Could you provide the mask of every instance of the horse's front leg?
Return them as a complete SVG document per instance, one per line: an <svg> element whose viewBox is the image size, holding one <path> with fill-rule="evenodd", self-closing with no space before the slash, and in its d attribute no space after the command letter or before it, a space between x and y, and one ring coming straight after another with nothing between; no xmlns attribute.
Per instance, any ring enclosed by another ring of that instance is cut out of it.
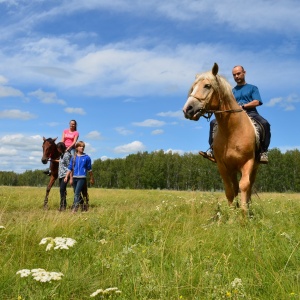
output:
<svg viewBox="0 0 300 300"><path fill-rule="evenodd" d="M229 175L229 172L226 170L221 169L223 168L219 168L219 171L223 181L225 190L225 194L228 201L229 206L232 206L234 199L238 194L238 187L237 174L234 172Z"/></svg>
<svg viewBox="0 0 300 300"><path fill-rule="evenodd" d="M246 212L247 212L251 198L252 186L254 182L256 175L256 168L254 168L254 162L250 159L243 167L241 171L242 175L239 183L239 187L241 192L241 207L245 213Z"/></svg>
<svg viewBox="0 0 300 300"><path fill-rule="evenodd" d="M48 197L51 189L55 182L56 179L57 178L52 175L50 178L49 184L48 185L46 189L46 193L44 201L44 209L48 209Z"/></svg>

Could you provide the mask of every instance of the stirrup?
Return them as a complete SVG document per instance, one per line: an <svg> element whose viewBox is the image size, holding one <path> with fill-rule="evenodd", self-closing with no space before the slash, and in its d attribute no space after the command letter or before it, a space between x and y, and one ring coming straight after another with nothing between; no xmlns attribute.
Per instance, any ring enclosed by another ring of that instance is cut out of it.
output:
<svg viewBox="0 0 300 300"><path fill-rule="evenodd" d="M212 153L207 150L206 152L202 151L199 151L199 154L205 158L215 163L216 163L216 161Z"/></svg>

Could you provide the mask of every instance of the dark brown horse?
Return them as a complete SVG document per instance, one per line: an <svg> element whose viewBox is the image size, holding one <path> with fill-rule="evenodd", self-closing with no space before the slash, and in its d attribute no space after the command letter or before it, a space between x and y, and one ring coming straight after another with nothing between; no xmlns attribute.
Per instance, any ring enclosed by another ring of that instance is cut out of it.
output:
<svg viewBox="0 0 300 300"><path fill-rule="evenodd" d="M58 160L60 156L61 155L57 149L56 143L55 142L57 138L53 139L51 138L47 138L43 137L43 146L42 144L43 151L43 155L41 160L43 164L47 164L48 161L51 160L50 169L51 173L50 180L46 189L46 193L44 201L44 209L48 209L48 197L51 189L55 182L58 177L58 169L59 163L55 160ZM85 211L87 211L89 206L89 197L87 189L87 185L85 185L83 189L82 195L81 198L81 209Z"/></svg>

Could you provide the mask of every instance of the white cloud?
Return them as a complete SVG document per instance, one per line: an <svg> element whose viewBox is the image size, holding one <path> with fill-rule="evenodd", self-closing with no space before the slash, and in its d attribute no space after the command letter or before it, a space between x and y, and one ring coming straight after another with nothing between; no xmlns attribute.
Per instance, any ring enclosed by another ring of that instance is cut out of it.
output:
<svg viewBox="0 0 300 300"><path fill-rule="evenodd" d="M40 103L49 104L55 104L66 105L66 103L64 100L60 99L58 99L56 93L52 92L44 92L43 90L39 89L39 90L32 92L29 93L30 96L33 96L37 98L42 102Z"/></svg>
<svg viewBox="0 0 300 300"><path fill-rule="evenodd" d="M153 135L157 135L162 134L165 132L163 130L159 129L155 130L154 130L150 133Z"/></svg>
<svg viewBox="0 0 300 300"><path fill-rule="evenodd" d="M142 142L138 141L134 141L134 142L127 144L119 146L114 148L114 152L117 153L133 153L140 152L145 150L145 147Z"/></svg>
<svg viewBox="0 0 300 300"><path fill-rule="evenodd" d="M165 122L153 119L148 119L142 122L137 122L131 123L135 126L148 127L160 127L165 125Z"/></svg>
<svg viewBox="0 0 300 300"><path fill-rule="evenodd" d="M294 94L292 94L286 97L279 97L270 99L270 101L266 103L266 106L271 107L277 106L281 107L286 111L291 111L296 109L295 103L300 103L300 99L298 95Z"/></svg>
<svg viewBox="0 0 300 300"><path fill-rule="evenodd" d="M184 116L182 111L180 110L176 111L174 111L162 112L158 113L157 116L164 117L170 117L175 118L184 119Z"/></svg>
<svg viewBox="0 0 300 300"><path fill-rule="evenodd" d="M15 149L8 148L4 147L0 147L0 156L7 156L9 154L10 156L14 156L17 155L18 151Z"/></svg>
<svg viewBox="0 0 300 300"><path fill-rule="evenodd" d="M68 107L63 110L68 113L73 114L85 115L87 113L81 108L74 108Z"/></svg>
<svg viewBox="0 0 300 300"><path fill-rule="evenodd" d="M6 84L8 82L7 78L3 77L5 76L0 75L0 85Z"/></svg>
<svg viewBox="0 0 300 300"><path fill-rule="evenodd" d="M32 114L29 112L24 112L16 109L12 109L10 110L6 110L0 111L0 119L4 119L4 118L8 119L12 119L27 120L33 119L37 117L36 115Z"/></svg>
<svg viewBox="0 0 300 300"><path fill-rule="evenodd" d="M133 133L134 132L123 127L118 127L114 129L120 134L125 136L128 135L129 135Z"/></svg>
<svg viewBox="0 0 300 300"><path fill-rule="evenodd" d="M164 153L176 153L180 155L183 155L185 152L186 154L186 152L182 150L168 149L169 150L165 150Z"/></svg>
<svg viewBox="0 0 300 300"><path fill-rule="evenodd" d="M7 86L1 86L0 84L0 97L14 97L23 96L23 93L20 91L14 88Z"/></svg>
<svg viewBox="0 0 300 300"><path fill-rule="evenodd" d="M101 133L97 131L93 131L89 132L86 136L86 138L94 140L97 140L102 139Z"/></svg>
<svg viewBox="0 0 300 300"><path fill-rule="evenodd" d="M284 153L288 151L297 150L295 149L300 150L300 145L298 146L280 146L279 148L282 153Z"/></svg>
<svg viewBox="0 0 300 300"><path fill-rule="evenodd" d="M0 151L0 170L13 171L19 173L23 172L27 170L38 169L38 168L43 169L45 166L41 163L42 151L43 138L39 135L32 136L28 136L23 134L14 134L10 135L1 136L0 141L1 148Z"/></svg>

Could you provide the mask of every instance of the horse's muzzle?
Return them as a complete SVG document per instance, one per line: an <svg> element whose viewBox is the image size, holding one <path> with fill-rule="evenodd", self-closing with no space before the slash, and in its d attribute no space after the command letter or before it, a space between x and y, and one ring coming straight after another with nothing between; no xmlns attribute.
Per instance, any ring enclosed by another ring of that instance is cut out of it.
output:
<svg viewBox="0 0 300 300"><path fill-rule="evenodd" d="M48 160L49 159L43 159L42 157L41 161L43 164L47 164Z"/></svg>

